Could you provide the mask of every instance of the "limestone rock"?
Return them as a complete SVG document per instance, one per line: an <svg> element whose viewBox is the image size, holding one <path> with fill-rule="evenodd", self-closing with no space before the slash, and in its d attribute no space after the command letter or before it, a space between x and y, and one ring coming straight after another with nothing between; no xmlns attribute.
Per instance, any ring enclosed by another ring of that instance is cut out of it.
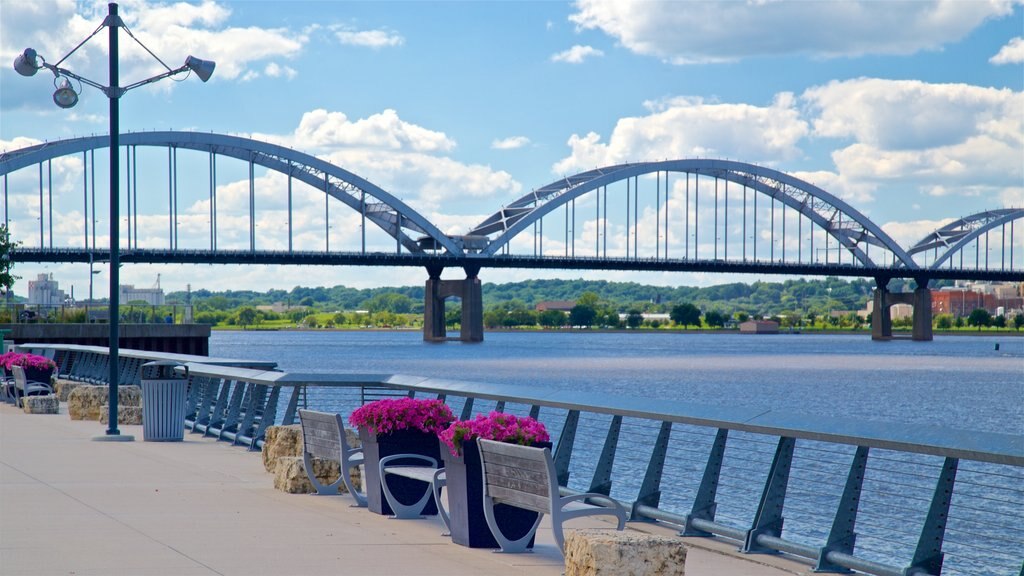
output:
<svg viewBox="0 0 1024 576"><path fill-rule="evenodd" d="M274 477L274 487L288 493L314 493L315 489L309 481L304 470L303 461L301 457L279 457L276 461L276 465ZM314 474L321 483L329 484L337 480L340 474L338 462L334 461L315 458L313 461L314 465ZM345 487L343 483L340 488L339 493L345 493Z"/></svg>
<svg viewBox="0 0 1024 576"><path fill-rule="evenodd" d="M68 410L71 420L99 420L104 407L107 403L109 394L107 386L84 385L78 387L71 391L68 397ZM125 406L141 406L141 388L137 386L118 386L118 404Z"/></svg>
<svg viewBox="0 0 1024 576"><path fill-rule="evenodd" d="M43 396L27 396L22 399L23 409L26 414L59 414L59 400L57 396L52 394Z"/></svg>
<svg viewBox="0 0 1024 576"><path fill-rule="evenodd" d="M604 529L567 529L565 533L565 576L683 576L685 572L686 549L684 543L678 539L629 531L619 531Z"/></svg>
<svg viewBox="0 0 1024 576"><path fill-rule="evenodd" d="M143 422L143 410L141 406L124 405L119 403L118 408L118 423L128 425L141 425ZM100 424L107 424L109 420L109 404L102 406L99 417Z"/></svg>
<svg viewBox="0 0 1024 576"><path fill-rule="evenodd" d="M54 388L56 394L61 402L67 402L72 391L77 388L84 385L82 382L63 379L55 379Z"/></svg>
<svg viewBox="0 0 1024 576"><path fill-rule="evenodd" d="M266 472L274 473L276 469L277 459L283 457L301 457L303 441L300 425L291 425L289 426L269 426L265 432L264 444L262 448L262 457Z"/></svg>

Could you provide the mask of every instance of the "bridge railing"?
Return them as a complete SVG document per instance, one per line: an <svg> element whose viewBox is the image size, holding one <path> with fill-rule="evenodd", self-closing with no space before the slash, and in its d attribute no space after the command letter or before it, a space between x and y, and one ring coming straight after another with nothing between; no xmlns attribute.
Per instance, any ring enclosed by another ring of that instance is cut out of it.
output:
<svg viewBox="0 0 1024 576"><path fill-rule="evenodd" d="M292 373L212 364L196 358L183 363L190 381L186 428L257 450L267 426L295 424L297 409L303 407L348 414L364 402L387 396L442 397L462 419L493 410L537 417L546 424L555 442L555 460L561 484L567 492L600 492L628 506L633 522L659 522L679 528L682 536L722 537L736 541L741 551L752 553L783 552L806 559L820 571L854 570L876 575L945 574L1022 574L1024 562L1024 436L794 414L649 399L564 392L556 390L385 374L310 374ZM80 347L53 346L59 360Z"/></svg>

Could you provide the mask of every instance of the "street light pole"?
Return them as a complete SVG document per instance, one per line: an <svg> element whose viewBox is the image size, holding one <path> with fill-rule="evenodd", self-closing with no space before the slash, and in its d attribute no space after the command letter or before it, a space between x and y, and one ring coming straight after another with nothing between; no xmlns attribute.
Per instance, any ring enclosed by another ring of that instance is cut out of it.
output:
<svg viewBox="0 0 1024 576"><path fill-rule="evenodd" d="M119 100L121 93L119 87L118 29L122 24L117 13L118 4L111 2L108 6L108 16L104 23L108 27L109 49L109 89L107 93L109 104L110 171L109 214L109 247L110 255L108 320L109 330L108 353L109 366L108 383L108 404L109 410L107 436L120 436L118 428L119 372L119 188Z"/></svg>
<svg viewBox="0 0 1024 576"><path fill-rule="evenodd" d="M173 70L168 67L128 31L129 35L159 61L167 71L155 76L121 87L119 81L118 29L126 26L118 15L118 4L109 2L107 16L100 27L54 65L48 63L31 48L26 48L14 61L14 69L23 76L32 76L39 70L44 68L54 73L56 90L53 96L54 103L63 108L71 108L78 102L78 95L68 79L73 79L103 91L109 100L110 191L109 196L109 254L110 262L108 323L109 327L108 356L109 362L108 385L109 426L106 432L106 439L120 439L131 440L131 436L121 437L118 428L119 340L119 176L119 99L126 91L184 72L193 72L205 83L214 72L215 62L202 60L189 56L183 66ZM108 27L109 59L109 85L105 86L59 66L64 61L99 32L104 27ZM90 259L90 300L92 281L92 263Z"/></svg>

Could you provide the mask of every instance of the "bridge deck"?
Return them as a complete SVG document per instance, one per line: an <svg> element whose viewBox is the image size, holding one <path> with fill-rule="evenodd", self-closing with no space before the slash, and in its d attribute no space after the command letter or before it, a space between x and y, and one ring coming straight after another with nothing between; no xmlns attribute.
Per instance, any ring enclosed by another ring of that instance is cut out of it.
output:
<svg viewBox="0 0 1024 576"><path fill-rule="evenodd" d="M0 574L157 575L368 574L507 575L559 576L564 569L549 529L541 529L534 554L504 555L457 546L441 535L440 520L396 521L350 507L347 499L292 495L276 491L257 454L187 434L183 443L143 443L141 426L121 426L122 433L136 436L133 443L93 442L105 428L95 422L70 421L65 412L58 416L26 415L7 405L0 405ZM734 557L735 544L705 539L685 539L691 546L686 568L687 575L738 574L761 576L809 573L806 566L782 559L764 556ZM592 520L575 526L603 526L600 520Z"/></svg>

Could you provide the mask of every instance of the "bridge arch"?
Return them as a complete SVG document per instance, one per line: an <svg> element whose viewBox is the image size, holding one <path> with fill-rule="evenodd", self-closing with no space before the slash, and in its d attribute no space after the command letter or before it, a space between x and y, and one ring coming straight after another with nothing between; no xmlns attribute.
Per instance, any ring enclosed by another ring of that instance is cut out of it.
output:
<svg viewBox="0 0 1024 576"><path fill-rule="evenodd" d="M381 228L409 252L423 252L423 248L407 231L423 235L432 239L432 245L442 247L458 257L463 254L463 248L418 212L394 196L362 177L314 156L282 146L242 137L211 133L183 131L128 132L120 136L120 146L146 146L191 149L247 161L298 179L342 202ZM4 153L0 157L0 177L19 169L76 153L109 147L109 136L92 136L50 142Z"/></svg>
<svg viewBox="0 0 1024 576"><path fill-rule="evenodd" d="M725 180L750 188L797 211L827 233L864 266L877 266L864 249L869 244L890 251L897 262L907 268L917 268L917 264L905 250L876 224L849 204L813 184L773 169L737 161L708 159L683 159L667 161L634 163L602 167L560 179L530 192L486 218L469 232L469 236L485 236L490 238L480 253L492 257L516 236L557 208L604 186L639 176L664 172L685 173Z"/></svg>
<svg viewBox="0 0 1024 576"><path fill-rule="evenodd" d="M1011 268L1014 260L1014 221L1024 219L1024 208L1006 208L980 212L956 220L932 232L913 245L907 252L912 256L933 251L936 256L928 267L932 269L938 269L947 262L952 266L952 257L963 250L973 241L978 240L989 232L1010 224L1009 257ZM1004 232L1003 258L1005 259L1005 245L1006 241Z"/></svg>

